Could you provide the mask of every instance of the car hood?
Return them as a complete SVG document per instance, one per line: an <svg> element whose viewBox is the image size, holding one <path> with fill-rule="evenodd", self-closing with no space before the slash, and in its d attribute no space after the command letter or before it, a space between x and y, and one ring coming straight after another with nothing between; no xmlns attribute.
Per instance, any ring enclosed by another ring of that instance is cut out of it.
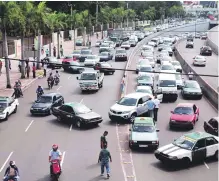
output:
<svg viewBox="0 0 219 181"><path fill-rule="evenodd" d="M101 116L95 112L91 111L91 112L83 114L78 114L78 118L79 117L83 119L89 119L100 118Z"/></svg>
<svg viewBox="0 0 219 181"><path fill-rule="evenodd" d="M179 147L172 144L167 144L169 145L166 145L162 147L158 148L158 151L163 153L164 154L168 154L166 155L173 156L184 155L191 154L191 151L189 150L184 149Z"/></svg>
<svg viewBox="0 0 219 181"><path fill-rule="evenodd" d="M119 112L127 111L131 111L135 109L137 107L135 106L127 106L116 104L114 104L111 108L111 110Z"/></svg>
<svg viewBox="0 0 219 181"><path fill-rule="evenodd" d="M171 120L184 121L192 121L194 117L194 115L190 115L180 114L172 114L170 118Z"/></svg>
<svg viewBox="0 0 219 181"><path fill-rule="evenodd" d="M31 108L44 108L49 107L53 104L51 103L34 103Z"/></svg>
<svg viewBox="0 0 219 181"><path fill-rule="evenodd" d="M186 92L190 92L199 93L201 92L201 90L196 88L184 88L183 90Z"/></svg>
<svg viewBox="0 0 219 181"><path fill-rule="evenodd" d="M158 139L157 133L155 132L151 133L145 132L132 132L131 135L132 140L135 141L157 141Z"/></svg>
<svg viewBox="0 0 219 181"><path fill-rule="evenodd" d="M100 55L100 57L99 55L100 59L107 58L109 57L107 56Z"/></svg>
<svg viewBox="0 0 219 181"><path fill-rule="evenodd" d="M153 81L145 80L138 80L138 83L151 84L153 84Z"/></svg>

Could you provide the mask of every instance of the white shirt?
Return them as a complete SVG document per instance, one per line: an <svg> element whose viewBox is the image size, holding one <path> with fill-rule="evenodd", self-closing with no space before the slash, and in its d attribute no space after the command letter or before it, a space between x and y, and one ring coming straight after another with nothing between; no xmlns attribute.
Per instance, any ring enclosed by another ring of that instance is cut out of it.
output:
<svg viewBox="0 0 219 181"><path fill-rule="evenodd" d="M159 108L160 102L158 99L154 99L153 101L155 105L155 108Z"/></svg>
<svg viewBox="0 0 219 181"><path fill-rule="evenodd" d="M47 64L45 63L43 67L45 69L47 69Z"/></svg>
<svg viewBox="0 0 219 181"><path fill-rule="evenodd" d="M57 150L55 153L52 149L49 153L49 156L51 156L51 160L55 160L61 158L59 157L63 155L62 154L60 150Z"/></svg>

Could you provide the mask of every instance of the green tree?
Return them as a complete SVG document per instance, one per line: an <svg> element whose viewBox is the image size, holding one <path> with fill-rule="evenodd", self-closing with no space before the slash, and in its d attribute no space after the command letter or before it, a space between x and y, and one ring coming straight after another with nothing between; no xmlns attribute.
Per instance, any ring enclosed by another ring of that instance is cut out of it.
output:
<svg viewBox="0 0 219 181"><path fill-rule="evenodd" d="M15 23L16 23L17 19L20 14L20 10L17 4L17 2L13 1L6 2L4 1L0 1L0 29L2 34L3 40L4 53L6 70L6 77L7 79L6 88L11 88L10 76L9 69L8 49L7 36L7 30L6 32L7 27L8 27L12 28Z"/></svg>
<svg viewBox="0 0 219 181"><path fill-rule="evenodd" d="M148 20L152 20L152 22L155 18L156 12L155 7L149 7L149 9L148 9L143 12L144 16L144 18Z"/></svg>
<svg viewBox="0 0 219 181"><path fill-rule="evenodd" d="M80 18L79 16L81 23L80 24L82 28L83 34L83 43L85 46L85 42L86 34L85 27L89 26L89 11L88 10L84 10L86 11L82 11L80 14Z"/></svg>

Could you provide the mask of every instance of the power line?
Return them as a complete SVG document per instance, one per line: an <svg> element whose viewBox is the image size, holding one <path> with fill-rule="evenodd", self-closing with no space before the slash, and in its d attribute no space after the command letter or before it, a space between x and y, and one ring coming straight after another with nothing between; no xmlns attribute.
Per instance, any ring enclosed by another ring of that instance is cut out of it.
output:
<svg viewBox="0 0 219 181"><path fill-rule="evenodd" d="M26 60L11 58L6 58L14 61L26 61L36 63L44 63L48 65L54 65L63 66L63 64L57 63L41 62L34 61L30 60ZM116 68L100 68L97 70L110 70L125 71L136 72L136 69L132 69ZM165 72L155 71L149 72L151 71L145 71L145 73L149 73L164 74L176 74L178 75L179 73ZM219 75L205 74L192 74L194 76L211 77L219 77ZM74 67L87 68L91 68L93 67L88 67L83 65L77 66L79 65L65 65L68 66ZM192 75L188 73L180 73L181 76L182 75ZM3 59L5 59L4 57Z"/></svg>

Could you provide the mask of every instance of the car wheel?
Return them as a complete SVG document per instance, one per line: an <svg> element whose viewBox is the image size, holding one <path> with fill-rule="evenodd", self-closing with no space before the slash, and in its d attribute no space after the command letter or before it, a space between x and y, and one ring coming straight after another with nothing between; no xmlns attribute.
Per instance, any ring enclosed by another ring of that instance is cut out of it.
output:
<svg viewBox="0 0 219 181"><path fill-rule="evenodd" d="M218 151L216 151L214 156L215 160L218 160Z"/></svg>
<svg viewBox="0 0 219 181"><path fill-rule="evenodd" d="M202 95L198 97L198 100L201 100L202 99Z"/></svg>
<svg viewBox="0 0 219 181"><path fill-rule="evenodd" d="M76 126L79 128L81 128L81 122L79 120L76 122Z"/></svg>
<svg viewBox="0 0 219 181"><path fill-rule="evenodd" d="M137 115L135 114L137 113L133 113L130 118L130 122L133 123L134 123L134 121Z"/></svg>
<svg viewBox="0 0 219 181"><path fill-rule="evenodd" d="M182 161L182 165L184 168L188 168L190 165L190 159L188 158L183 158Z"/></svg>
<svg viewBox="0 0 219 181"><path fill-rule="evenodd" d="M14 113L18 112L17 111L17 106L16 106L13 112Z"/></svg>
<svg viewBox="0 0 219 181"><path fill-rule="evenodd" d="M48 115L52 115L52 109L50 108L48 112Z"/></svg>
<svg viewBox="0 0 219 181"><path fill-rule="evenodd" d="M6 113L5 121L7 121L9 116L9 115L10 114Z"/></svg>
<svg viewBox="0 0 219 181"><path fill-rule="evenodd" d="M57 121L59 122L63 121L61 119L61 116L57 116Z"/></svg>

